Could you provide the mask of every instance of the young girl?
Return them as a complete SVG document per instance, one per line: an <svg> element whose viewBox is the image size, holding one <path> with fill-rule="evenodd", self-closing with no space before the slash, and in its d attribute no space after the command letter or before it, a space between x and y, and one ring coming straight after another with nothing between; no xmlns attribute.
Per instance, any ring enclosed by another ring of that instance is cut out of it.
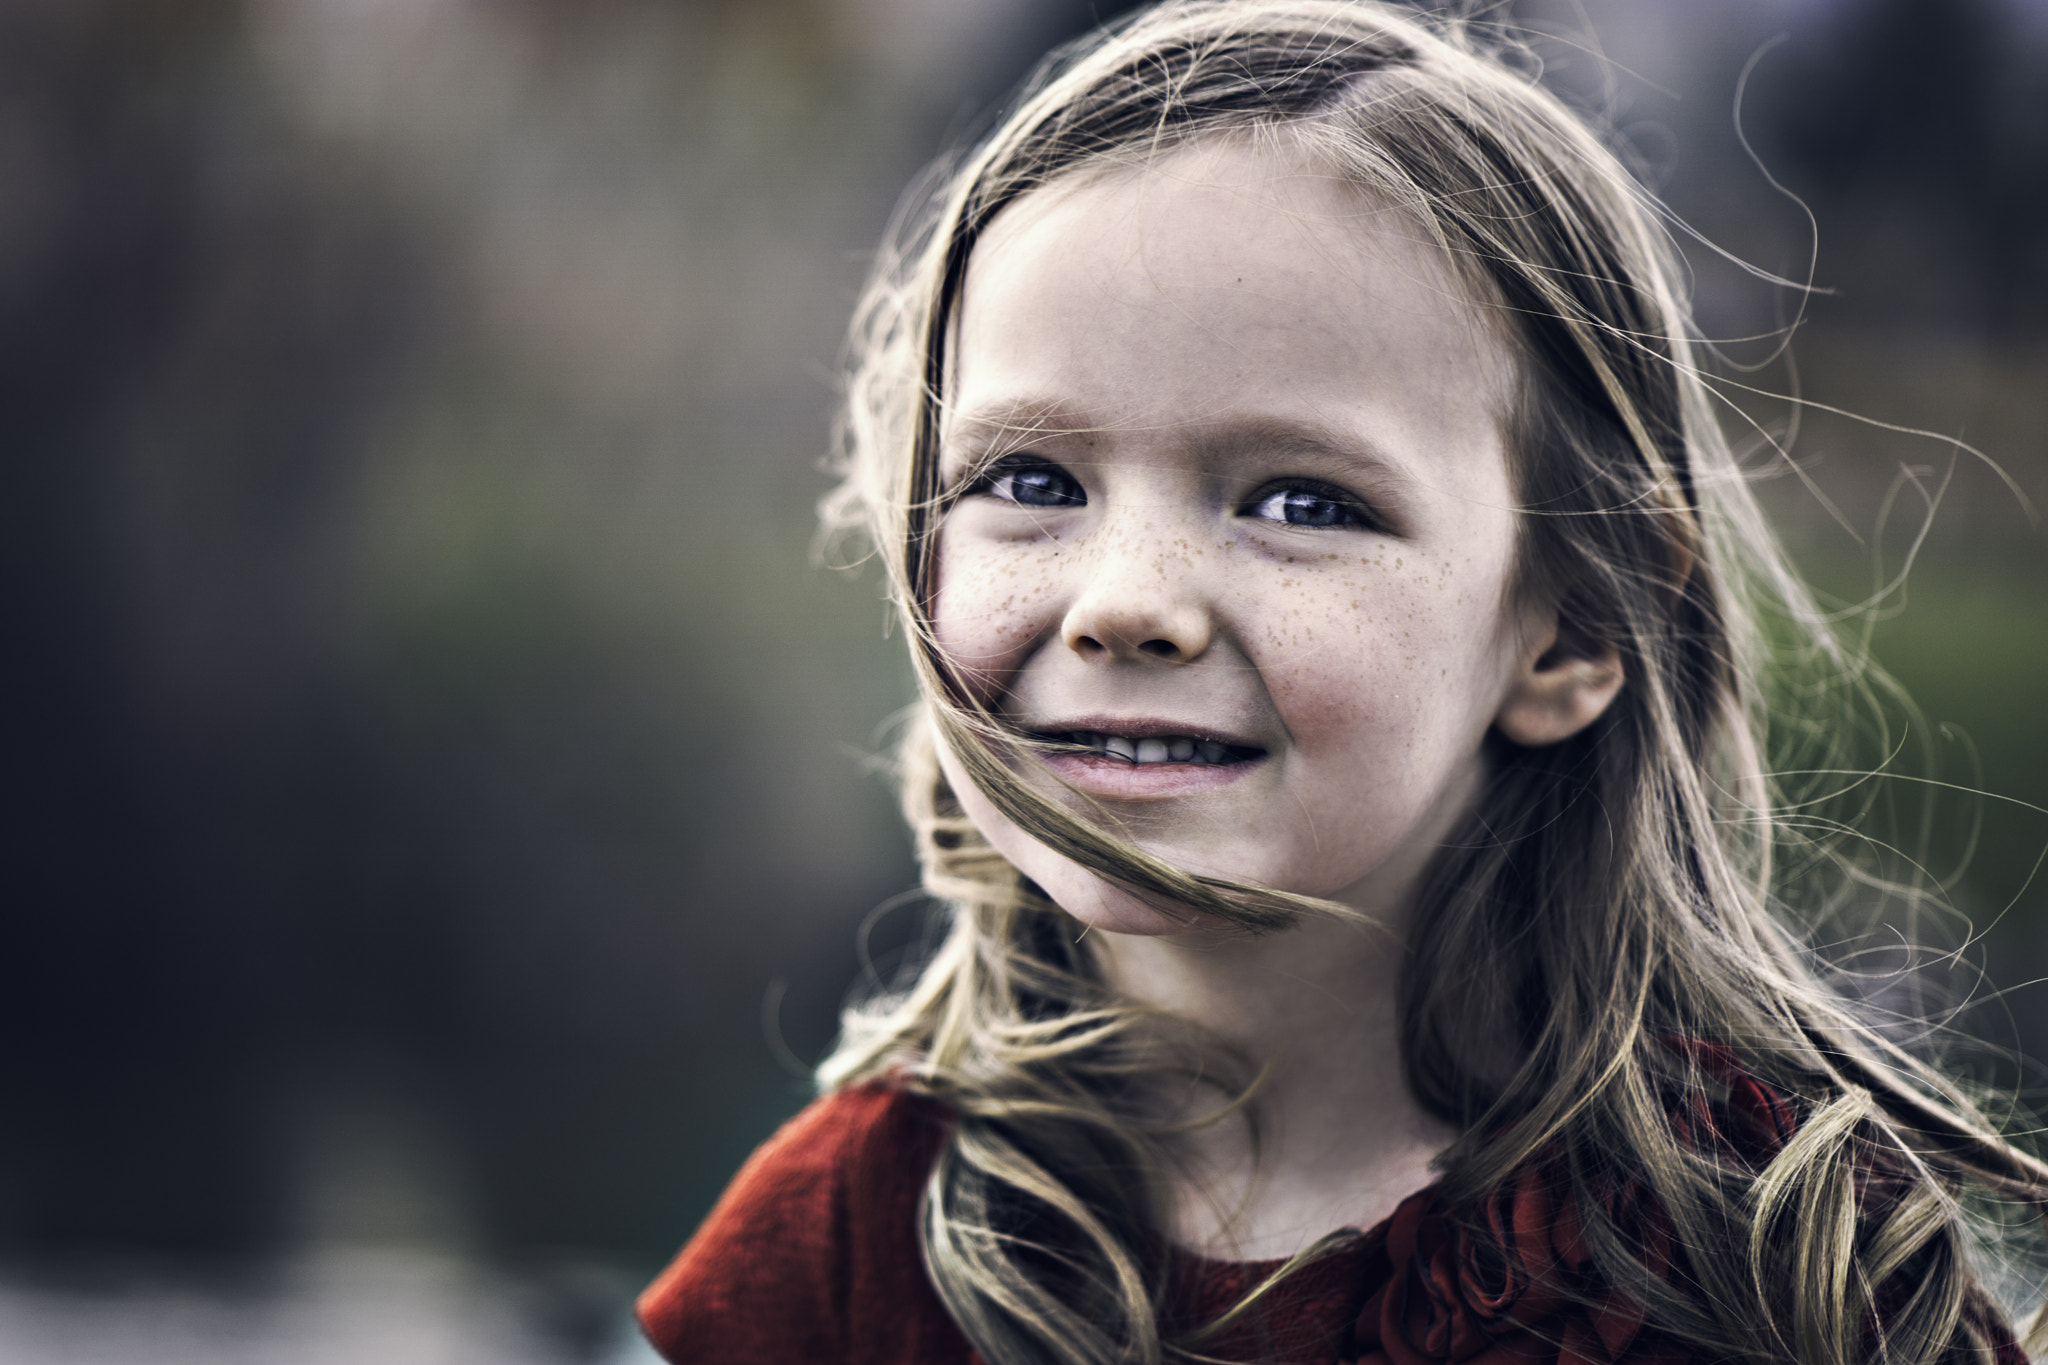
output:
<svg viewBox="0 0 2048 1365"><path fill-rule="evenodd" d="M1768 689L1763 642L1852 671L1772 545L1720 432L1655 206L1575 117L1461 27L1367 0L1216 0L1158 7L1053 60L995 130L920 202L863 304L835 522L863 524L888 563L925 697L904 749L904 803L950 931L908 989L850 1012L817 1101L761 1150L640 1308L651 1339L675 1362L1638 1361L2021 1362L2013 1321L1992 1295L2000 1211L2048 1208L2048 1171L1833 989L1788 922L1822 863L1779 885L1772 853L1788 840L1762 753L1785 699Z"/></svg>

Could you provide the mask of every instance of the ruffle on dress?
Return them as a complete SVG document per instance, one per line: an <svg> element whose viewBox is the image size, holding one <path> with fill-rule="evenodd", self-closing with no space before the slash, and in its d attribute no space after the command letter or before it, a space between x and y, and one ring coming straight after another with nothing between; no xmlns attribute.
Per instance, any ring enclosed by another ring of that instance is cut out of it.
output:
<svg viewBox="0 0 2048 1365"><path fill-rule="evenodd" d="M1347 1361L1360 1365L1679 1365L1691 1356L1685 1345L1647 1325L1642 1307L1628 1294L1603 1282L1593 1263L1570 1182L1558 1162L1535 1160L1461 1218L1433 1188L1411 1197L1397 1209L1385 1231L1392 1276L1369 1296L1358 1316ZM1670 1117L1679 1140L1688 1148L1755 1172L1768 1163L1794 1135L1796 1118L1785 1099L1747 1074L1732 1051L1711 1041L1671 1040L1666 1044L1727 1091L1725 1101L1713 1105L1695 1086L1674 1100ZM1662 1210L1638 1182L1628 1181L1604 1198L1607 1221L1659 1278L1669 1277L1674 1254L1670 1228Z"/></svg>

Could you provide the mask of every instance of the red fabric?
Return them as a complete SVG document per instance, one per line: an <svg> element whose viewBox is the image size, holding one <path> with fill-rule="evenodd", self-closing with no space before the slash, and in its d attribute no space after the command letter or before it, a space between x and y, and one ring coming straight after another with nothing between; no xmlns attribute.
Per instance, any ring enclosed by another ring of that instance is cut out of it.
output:
<svg viewBox="0 0 2048 1365"><path fill-rule="evenodd" d="M824 1097L791 1120L747 1162L682 1254L642 1294L637 1307L644 1332L665 1358L681 1365L968 1365L979 1360L940 1302L923 1269L916 1217L923 1184L951 1127L947 1110L934 1102L876 1083ZM1291 1276L1265 1303L1205 1349L1222 1357L1325 1364L1336 1360L1368 1283L1385 1279L1384 1236L1372 1236ZM1214 1320L1281 1263L1218 1263L1187 1257L1175 1266L1180 1310L1190 1324Z"/></svg>
<svg viewBox="0 0 2048 1365"><path fill-rule="evenodd" d="M642 1327L661 1354L679 1365L972 1365L979 1360L944 1309L924 1272L916 1221L922 1188L950 1128L950 1114L936 1102L876 1083L821 1099L790 1121L746 1164L692 1241L638 1301ZM1241 1321L1199 1349L1222 1359L1310 1365L1686 1365L1689 1350L1645 1325L1641 1308L1597 1279L1562 1172L1538 1161L1472 1209L1454 1210L1431 1187L1405 1200L1392 1216L1345 1248L1295 1272ZM1689 1146L1758 1169L1793 1135L1793 1115L1783 1098L1748 1077L1726 1048L1681 1043L1701 1077L1726 1087L1726 1099L1674 1098L1673 1124ZM1182 1256L1173 1267L1177 1327L1215 1320L1280 1263L1229 1264ZM1662 1213L1629 1184L1607 1196L1609 1223L1661 1271L1674 1257ZM2001 1339L1999 1365L2026 1365L2017 1347Z"/></svg>
<svg viewBox="0 0 2048 1365"><path fill-rule="evenodd" d="M1356 1321L1353 1358L1359 1365L1681 1365L1692 1358L1685 1346L1644 1327L1643 1312L1624 1293L1602 1290L1591 1264L1573 1203L1562 1198L1554 1175L1540 1166L1525 1167L1479 1209L1487 1235L1476 1237L1432 1189L1405 1200L1391 1219L1386 1236L1390 1273L1385 1283L1374 1289ZM1651 1236L1643 1243L1654 1266L1669 1254L1653 1220L1638 1220L1640 1201L1619 1197L1609 1212L1625 1236L1649 1223Z"/></svg>
<svg viewBox="0 0 2048 1365"><path fill-rule="evenodd" d="M663 1356L681 1365L960 1365L970 1359L969 1346L936 1297L923 1269L916 1215L922 1187L950 1130L950 1114L931 1101L876 1084L840 1092L811 1104L752 1155L678 1259L642 1294L637 1308L644 1331Z"/></svg>

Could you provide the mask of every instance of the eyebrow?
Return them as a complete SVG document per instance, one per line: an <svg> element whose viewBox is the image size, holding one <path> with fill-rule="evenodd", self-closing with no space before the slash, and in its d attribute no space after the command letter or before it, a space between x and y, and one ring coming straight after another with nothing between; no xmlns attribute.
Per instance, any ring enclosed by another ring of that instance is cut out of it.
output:
<svg viewBox="0 0 2048 1365"><path fill-rule="evenodd" d="M1412 483L1413 473L1400 461L1385 452L1368 438L1309 420L1289 417L1252 416L1204 425L1193 444L1198 453L1210 457L1254 447L1262 451L1300 457L1390 483Z"/></svg>
<svg viewBox="0 0 2048 1365"><path fill-rule="evenodd" d="M1071 406L1050 400L1022 400L994 405L974 412L952 415L941 423L940 459L965 457L970 463L979 463L1008 452L997 448L1013 442L1017 448L1042 437L1084 434L1105 429L1102 423L1085 421Z"/></svg>
<svg viewBox="0 0 2048 1365"><path fill-rule="evenodd" d="M1403 464L1360 435L1301 418L1254 414L1194 424L1190 447L1204 457L1215 457L1250 446L1300 455L1334 465L1354 466L1404 480L1412 477ZM951 416L942 426L941 443L944 452L985 454L985 448L1007 438L1026 442L1037 438L1089 434L1118 430L1117 424L1095 420L1060 401L1021 399Z"/></svg>

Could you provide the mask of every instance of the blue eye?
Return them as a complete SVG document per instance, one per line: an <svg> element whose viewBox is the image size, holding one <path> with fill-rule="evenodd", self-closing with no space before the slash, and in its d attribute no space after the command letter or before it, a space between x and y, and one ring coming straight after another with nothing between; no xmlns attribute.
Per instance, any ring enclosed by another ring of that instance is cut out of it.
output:
<svg viewBox="0 0 2048 1365"><path fill-rule="evenodd" d="M1372 525L1372 519L1358 503L1337 491L1296 485L1264 493L1256 497L1247 509L1248 515L1289 525L1313 528Z"/></svg>
<svg viewBox="0 0 2048 1365"><path fill-rule="evenodd" d="M1044 463L993 470L987 480L987 490L997 497L1027 507L1065 507L1086 505L1086 493L1076 480L1058 467Z"/></svg>

